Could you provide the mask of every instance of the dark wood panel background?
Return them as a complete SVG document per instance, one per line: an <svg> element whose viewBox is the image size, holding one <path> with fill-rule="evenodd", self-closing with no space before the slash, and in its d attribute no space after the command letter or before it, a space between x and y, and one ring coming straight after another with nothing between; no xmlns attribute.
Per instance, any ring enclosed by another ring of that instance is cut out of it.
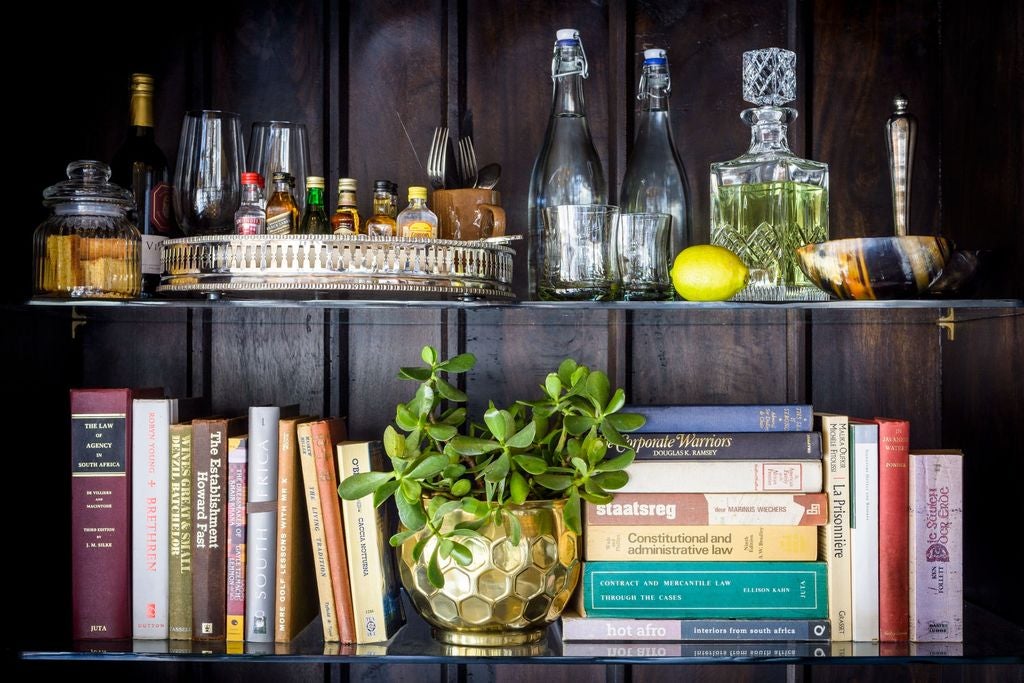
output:
<svg viewBox="0 0 1024 683"><path fill-rule="evenodd" d="M1006 590L1019 576L1013 561L1007 561L1006 529L1021 517L1015 483L1024 479L1024 460L1020 432L1024 419L1024 353L1024 316L1003 316L989 310L974 314L958 312L966 321L956 326L955 340L943 344L943 403L945 407L941 438L937 443L964 450L964 531L965 555L971 559L965 568L965 584L968 598L981 604L993 606L997 612L1017 621L1024 607L1024 590ZM1000 358L1002 362L995 364L981 362L987 358Z"/></svg>
<svg viewBox="0 0 1024 683"><path fill-rule="evenodd" d="M479 159L503 164L501 189L512 233L525 233L528 182L551 108L550 55L556 28L579 28L592 67L586 90L588 116L614 199L633 135L633 92L644 47L666 47L673 76L673 132L686 169L697 242L708 235L708 165L745 152L750 134L740 120L742 51L782 45L798 51L798 118L789 132L793 151L830 163L832 236L886 234L893 221L882 132L893 94L904 92L920 124L912 196L912 231L949 235L964 247L992 250L982 291L989 296L1023 296L1024 224L1021 214L1023 11L1011 0L975 6L927 2L775 0L755 5L739 0L654 0L378 3L301 0L289 4L185 1L174 8L139 7L117 28L91 6L72 6L24 31L39 44L89 47L87 65L69 63L70 50L41 50L13 73L12 89L31 108L20 120L13 187L16 257L2 275L6 301L22 302L30 295L30 232L47 213L40 205L41 189L61 179L68 160L112 157L127 124L128 75L147 70L157 77L157 141L174 164L182 115L190 107L238 109L245 123L270 117L302 120L310 127L313 170L328 176L330 208L339 174L360 179L360 211L369 211L371 181L387 177L402 186L427 183L422 170L434 125L454 126L471 114ZM417 364L421 345L476 353L479 367L463 381L477 416L490 397L500 402L535 394L543 376L567 355L609 372L635 402L808 400L823 410L910 417L913 445L963 447L967 465L968 595L1019 623L1022 604L997 521L1015 518L1003 481L1021 479L1021 318L985 320L1001 314L990 310L958 325L954 342L935 326L938 311L686 311L365 309L171 310L85 310L87 321L71 338L72 309L10 309L2 347L9 366L32 371L26 394L9 392L8 409L30 433L53 433L53 415L67 413L67 388L87 384L162 384L178 395L206 393L220 412L239 412L251 402L300 402L304 411L347 416L354 438L378 435L413 385L393 379L399 365ZM24 585L49 586L25 615L25 634L53 634L55 614L67 615L66 506L39 506L39 524L21 530L14 541L38 557L58 555L54 562L25 564ZM312 667L288 668L288 679L410 680L451 675L439 667ZM41 478L67 487L65 434L39 458L18 458L17 481ZM263 667L186 665L154 671L152 677L242 680ZM782 669L702 667L691 670L701 680L775 679ZM154 668L118 664L93 668L114 679L149 675ZM474 669L475 676L518 680L548 669ZM814 676L876 679L888 669L836 669ZM635 668L636 680L659 680L679 670ZM525 294L525 271L517 268L516 289ZM92 670L76 662L67 673Z"/></svg>

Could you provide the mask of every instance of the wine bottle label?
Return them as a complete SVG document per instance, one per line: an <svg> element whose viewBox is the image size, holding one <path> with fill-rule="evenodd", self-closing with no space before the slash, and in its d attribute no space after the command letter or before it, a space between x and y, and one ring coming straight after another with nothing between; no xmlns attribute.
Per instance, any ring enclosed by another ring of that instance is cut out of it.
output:
<svg viewBox="0 0 1024 683"><path fill-rule="evenodd" d="M153 187L150 194L150 225L158 232L164 234L172 234L174 227L172 217L172 195L170 183L160 182Z"/></svg>
<svg viewBox="0 0 1024 683"><path fill-rule="evenodd" d="M250 216L240 216L235 218L235 233L241 235L254 235L263 234L265 227L265 219L259 216L252 215Z"/></svg>
<svg viewBox="0 0 1024 683"><path fill-rule="evenodd" d="M293 221L293 213L287 210L281 213L267 217L266 229L268 234L290 234L295 232L295 227Z"/></svg>
<svg viewBox="0 0 1024 683"><path fill-rule="evenodd" d="M158 275L162 274L161 243L167 238L161 235L143 234L141 237L141 270L144 275L150 274L154 274Z"/></svg>

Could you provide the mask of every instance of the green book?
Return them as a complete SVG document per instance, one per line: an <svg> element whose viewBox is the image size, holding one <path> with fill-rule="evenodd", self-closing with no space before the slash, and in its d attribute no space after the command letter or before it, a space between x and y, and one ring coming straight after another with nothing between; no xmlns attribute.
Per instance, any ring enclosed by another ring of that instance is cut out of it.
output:
<svg viewBox="0 0 1024 683"><path fill-rule="evenodd" d="M584 562L583 569L582 605L585 616L635 618L828 618L826 570L823 562L605 562Z"/></svg>

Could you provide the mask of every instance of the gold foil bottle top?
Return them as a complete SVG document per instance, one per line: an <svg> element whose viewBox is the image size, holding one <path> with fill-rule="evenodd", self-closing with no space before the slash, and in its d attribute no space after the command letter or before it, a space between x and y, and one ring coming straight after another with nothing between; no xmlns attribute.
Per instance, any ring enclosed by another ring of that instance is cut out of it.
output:
<svg viewBox="0 0 1024 683"><path fill-rule="evenodd" d="M153 75L141 73L134 73L131 77L131 87L133 93L152 93L154 89L154 80Z"/></svg>
<svg viewBox="0 0 1024 683"><path fill-rule="evenodd" d="M308 176L306 179L306 183L307 187L316 187L322 189L324 188L325 184L324 178L319 176Z"/></svg>
<svg viewBox="0 0 1024 683"><path fill-rule="evenodd" d="M141 127L153 127L154 123L152 98L154 90L154 79L150 74L136 73L131 75L131 94L130 113L131 125Z"/></svg>
<svg viewBox="0 0 1024 683"><path fill-rule="evenodd" d="M338 183L338 191L355 192L357 191L358 183L357 179L353 178L339 178Z"/></svg>

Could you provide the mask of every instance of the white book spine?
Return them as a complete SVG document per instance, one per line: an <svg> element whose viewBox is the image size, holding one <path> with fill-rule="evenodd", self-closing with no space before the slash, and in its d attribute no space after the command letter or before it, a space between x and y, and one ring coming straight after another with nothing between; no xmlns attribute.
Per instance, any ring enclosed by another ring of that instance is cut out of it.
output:
<svg viewBox="0 0 1024 683"><path fill-rule="evenodd" d="M879 637L878 506L878 428L876 424L860 424L850 423L852 465L852 487L851 531L852 630L853 641L877 641Z"/></svg>
<svg viewBox="0 0 1024 683"><path fill-rule="evenodd" d="M962 577L963 555L962 520L962 456L959 452L925 453L910 452L910 509L909 513L910 553L910 639L916 641L958 642L963 640L963 594Z"/></svg>
<svg viewBox="0 0 1024 683"><path fill-rule="evenodd" d="M280 408L275 406L254 406L249 409L249 442L246 557L245 640L253 642L274 642L274 597L276 564L275 542L277 531L278 463Z"/></svg>
<svg viewBox="0 0 1024 683"><path fill-rule="evenodd" d="M822 488L822 461L758 461L734 460L730 461L685 461L633 462L628 468L629 482L618 491L626 493L745 493L768 492L820 492Z"/></svg>
<svg viewBox="0 0 1024 683"><path fill-rule="evenodd" d="M169 635L169 555L170 471L170 449L169 432L170 424L177 421L177 399L135 399L133 406L132 447L132 592L133 639L167 639Z"/></svg>

